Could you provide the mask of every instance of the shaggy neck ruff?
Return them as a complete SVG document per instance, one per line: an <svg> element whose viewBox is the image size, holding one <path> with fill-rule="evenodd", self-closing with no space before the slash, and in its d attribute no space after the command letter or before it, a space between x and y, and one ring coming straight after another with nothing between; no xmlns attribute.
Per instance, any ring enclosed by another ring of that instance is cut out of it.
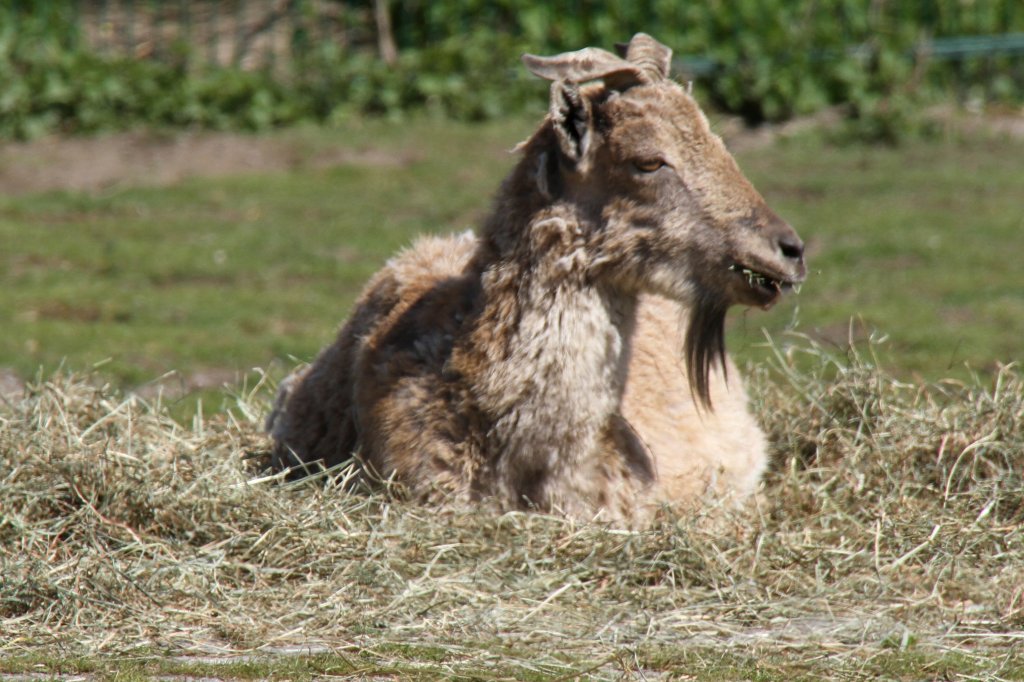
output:
<svg viewBox="0 0 1024 682"><path fill-rule="evenodd" d="M567 207L556 205L539 210L514 237L505 225L502 254L491 246L488 261L482 264L482 307L471 342L485 359L473 383L474 399L492 424L487 437L493 470L506 495L521 505L550 506L566 499L594 500L600 493L594 469L601 464L612 417L618 413L624 388L636 315L637 296L591 281L590 254L580 219Z"/></svg>

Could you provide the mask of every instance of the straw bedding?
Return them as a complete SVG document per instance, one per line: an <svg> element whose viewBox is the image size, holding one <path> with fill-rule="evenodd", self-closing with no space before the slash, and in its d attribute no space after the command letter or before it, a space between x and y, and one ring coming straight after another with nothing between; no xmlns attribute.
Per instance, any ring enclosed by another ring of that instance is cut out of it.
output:
<svg viewBox="0 0 1024 682"><path fill-rule="evenodd" d="M95 655L142 649L176 653L274 651L290 646L370 651L376 660L423 655L464 663L500 659L529 671L558 675L570 662L611 660L627 649L650 664L674 651L712 646L813 657L826 653L853 670L889 646L951 651L991 662L1019 651L1024 620L1024 377L1011 366L974 385L902 383L877 367L869 349L834 354L803 340L777 349L776 363L751 378L757 406L773 444L774 464L756 504L739 513L710 509L698 518L661 517L650 530L629 531L535 514L413 507L388 491L349 492L338 481L285 483L260 469L260 455L269 445L258 428L272 391L265 384L239 393L221 416L183 428L160 406L65 373L40 382L0 409L0 656L42 651Z"/></svg>

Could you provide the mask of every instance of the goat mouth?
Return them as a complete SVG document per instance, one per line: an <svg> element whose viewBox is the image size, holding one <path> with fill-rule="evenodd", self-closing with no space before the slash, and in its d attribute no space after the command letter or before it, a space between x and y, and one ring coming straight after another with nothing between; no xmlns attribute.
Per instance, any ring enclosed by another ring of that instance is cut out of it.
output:
<svg viewBox="0 0 1024 682"><path fill-rule="evenodd" d="M776 277L740 264L733 264L728 269L744 280L749 291L753 293L757 303L766 309L774 305L783 294L790 291L799 294L802 283L802 277L798 280L785 277Z"/></svg>

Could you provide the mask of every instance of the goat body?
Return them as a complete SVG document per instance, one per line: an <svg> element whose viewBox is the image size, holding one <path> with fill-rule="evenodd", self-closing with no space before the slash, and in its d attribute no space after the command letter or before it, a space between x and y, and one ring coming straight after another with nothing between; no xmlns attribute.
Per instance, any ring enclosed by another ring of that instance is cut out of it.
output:
<svg viewBox="0 0 1024 682"><path fill-rule="evenodd" d="M355 459L369 478L397 480L419 499L494 503L500 508L532 508L630 522L644 517L655 504L696 505L707 491L742 498L755 488L766 461L764 437L749 413L735 367L727 386L722 324L727 307L737 303L770 306L785 287L803 279L802 245L791 228L774 215L742 175L688 93L666 78L670 50L639 33L622 58L593 48L551 58L523 58L534 72L553 79L551 109L543 125L521 148L522 158L500 189L480 237L423 238L391 261L370 281L336 340L308 367L284 381L268 424L274 440L274 466L302 471Z"/></svg>

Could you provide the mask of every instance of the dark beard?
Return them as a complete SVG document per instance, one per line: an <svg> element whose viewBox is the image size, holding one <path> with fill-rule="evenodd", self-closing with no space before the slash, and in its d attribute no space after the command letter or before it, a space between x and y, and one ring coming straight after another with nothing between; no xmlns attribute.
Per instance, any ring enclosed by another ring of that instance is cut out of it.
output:
<svg viewBox="0 0 1024 682"><path fill-rule="evenodd" d="M721 366L724 376L726 372L725 357L724 324L727 307L706 297L702 296L692 308L685 340L684 351L690 388L699 405L712 412L713 408L709 386L709 377L713 364L717 362Z"/></svg>

